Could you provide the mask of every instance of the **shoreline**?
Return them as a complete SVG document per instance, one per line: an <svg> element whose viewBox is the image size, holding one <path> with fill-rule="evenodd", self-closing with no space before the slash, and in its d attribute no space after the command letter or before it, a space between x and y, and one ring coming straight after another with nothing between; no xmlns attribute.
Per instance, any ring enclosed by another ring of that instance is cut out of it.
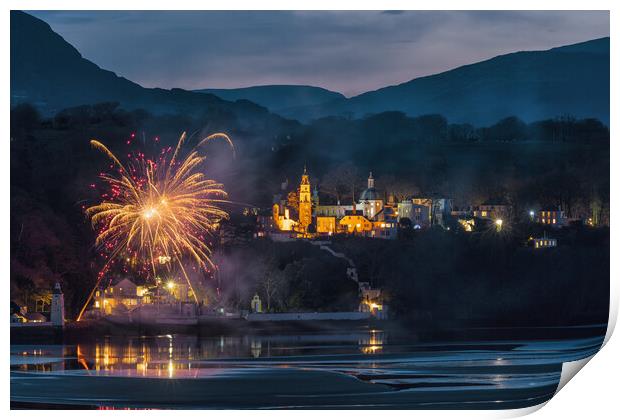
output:
<svg viewBox="0 0 620 420"><path fill-rule="evenodd" d="M86 340L97 340L103 337L135 336L188 335L204 337L231 336L249 336L299 334L334 333L346 331L388 332L392 338L415 335L420 341L445 340L491 339L500 341L518 338L537 339L553 339L576 338L606 334L607 323L557 326L551 325L478 325L471 323L458 326L429 322L416 324L397 320L379 320L373 319L350 321L339 320L303 321L249 321L242 319L215 319L195 325L137 324L128 325L102 321L91 321L71 322L62 327L51 327L11 328L11 344L66 344Z"/></svg>

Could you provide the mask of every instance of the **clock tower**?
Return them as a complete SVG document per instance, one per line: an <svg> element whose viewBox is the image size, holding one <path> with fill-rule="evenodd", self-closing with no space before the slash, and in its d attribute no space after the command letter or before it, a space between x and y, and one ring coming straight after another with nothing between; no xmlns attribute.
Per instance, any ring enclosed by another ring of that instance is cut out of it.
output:
<svg viewBox="0 0 620 420"><path fill-rule="evenodd" d="M307 231L308 227L312 222L312 212L311 189L309 178L306 168L304 166L304 172L302 176L300 185L299 190L299 225L301 229L305 232Z"/></svg>

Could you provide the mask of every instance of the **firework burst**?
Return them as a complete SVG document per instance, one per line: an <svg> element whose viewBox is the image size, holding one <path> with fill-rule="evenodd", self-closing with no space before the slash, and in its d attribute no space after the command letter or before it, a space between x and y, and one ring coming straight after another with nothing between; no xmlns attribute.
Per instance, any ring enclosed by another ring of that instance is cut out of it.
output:
<svg viewBox="0 0 620 420"><path fill-rule="evenodd" d="M227 194L222 184L206 178L199 169L206 157L200 153L201 146L214 139L223 139L230 145L234 156L234 147L229 137L222 133L215 133L202 140L184 159L179 159L186 137L183 132L170 159L166 159L172 149L163 149L157 160L146 159L143 153L134 154L133 159L125 166L107 147L97 140L91 140L91 145L102 152L111 160L114 173L101 173L100 178L110 189L103 195L100 203L85 210L98 234L94 245L108 258L98 277L96 285L79 315L80 319L100 281L114 259L121 255L126 255L145 263L155 279L158 267L165 267L169 271L174 264L182 273L196 301L197 296L184 266L184 260L191 260L204 272L215 267L210 258L211 251L207 240L229 214L220 206L227 201Z"/></svg>

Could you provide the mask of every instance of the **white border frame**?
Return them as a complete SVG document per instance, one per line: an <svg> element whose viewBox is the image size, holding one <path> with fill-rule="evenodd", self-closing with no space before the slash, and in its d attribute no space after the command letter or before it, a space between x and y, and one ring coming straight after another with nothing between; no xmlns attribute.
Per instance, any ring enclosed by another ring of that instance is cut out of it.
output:
<svg viewBox="0 0 620 420"><path fill-rule="evenodd" d="M10 89L9 61L10 41L10 10L236 10L456 10L610 10L611 62L611 101L610 105L611 149L612 162L618 162L618 145L614 135L618 122L618 82L614 75L620 74L618 66L618 45L615 41L618 25L618 2L594 0L585 2L573 1L552 1L512 0L500 2L486 0L417 2L398 0L388 0L380 2L364 0L322 0L308 1L264 0L260 2L245 0L228 0L224 2L189 0L178 0L168 3L140 0L92 0L87 3L77 0L57 0L53 2L40 0L4 0L4 12L1 16L2 40L2 50L6 59L0 68L5 92L1 116L4 135L0 144L3 162L0 166L3 197L9 196L10 163L9 118L10 104L8 100ZM617 321L619 271L617 262L618 247L611 241L610 318L604 349L591 359L590 366L548 403L526 409L494 411L369 411L353 415L378 416L388 415L393 418L409 418L413 416L424 418L489 418L521 416L536 411L544 405L550 406L537 412L536 418L569 418L582 419L586 416L609 417L618 412L617 393L614 387L620 364L616 355L620 355L620 346L617 339L608 343ZM310 411L240 412L231 410L222 412L183 411L182 415L194 417L215 416L227 418L239 417L266 418L289 418L293 416L301 420L312 419L318 415L336 418L342 415L339 411L324 412ZM10 255L9 244L9 205L1 208L0 228L1 232L0 252L5 263L2 267L5 291L9 288ZM2 385L5 410L9 411L9 349L8 343L1 349L5 368ZM615 221L618 214L615 196L619 191L620 171L611 164L611 220ZM77 411L57 411L37 414L68 419L82 417L84 413ZM155 417L173 415L169 412L117 412L116 416L132 415L151 419ZM13 412L9 415L19 418L33 415L29 411ZM3 337L9 337L9 322L1 323ZM8 314L9 301L5 295L3 306ZM612 223L611 237L616 238L616 230ZM102 412L92 412L93 416L107 415ZM570 367L573 371L578 362Z"/></svg>

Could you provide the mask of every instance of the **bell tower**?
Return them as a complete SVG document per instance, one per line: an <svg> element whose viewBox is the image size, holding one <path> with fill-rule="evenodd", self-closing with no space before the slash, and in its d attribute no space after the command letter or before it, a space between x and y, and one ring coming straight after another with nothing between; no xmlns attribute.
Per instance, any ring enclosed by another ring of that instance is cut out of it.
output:
<svg viewBox="0 0 620 420"><path fill-rule="evenodd" d="M301 178L301 181L299 189L299 224L301 228L304 232L307 231L308 226L312 223L312 211L311 188L309 178L306 167L304 167L304 172Z"/></svg>

